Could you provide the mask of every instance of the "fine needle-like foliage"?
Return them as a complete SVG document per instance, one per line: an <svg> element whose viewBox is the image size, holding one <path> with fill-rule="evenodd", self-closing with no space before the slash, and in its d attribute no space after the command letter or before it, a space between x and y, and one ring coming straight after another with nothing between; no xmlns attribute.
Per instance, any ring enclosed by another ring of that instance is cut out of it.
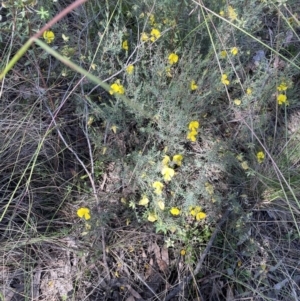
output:
<svg viewBox="0 0 300 301"><path fill-rule="evenodd" d="M74 2L73 1L3 1L1 11L0 112L1 116L0 133L1 206L0 221L1 258L0 297L4 300L128 300L299 300L300 215L299 164L300 115L298 109L300 64L299 57L300 10L297 1L238 1L118 0Z"/></svg>

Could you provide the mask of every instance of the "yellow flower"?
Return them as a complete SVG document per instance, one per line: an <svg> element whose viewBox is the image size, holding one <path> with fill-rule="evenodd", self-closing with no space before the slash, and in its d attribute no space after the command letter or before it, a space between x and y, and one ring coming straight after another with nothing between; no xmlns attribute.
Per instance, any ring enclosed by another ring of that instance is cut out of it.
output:
<svg viewBox="0 0 300 301"><path fill-rule="evenodd" d="M171 53L168 57L169 63L172 65L177 63L178 61L178 55L174 53Z"/></svg>
<svg viewBox="0 0 300 301"><path fill-rule="evenodd" d="M50 30L46 30L43 34L43 38L47 41L45 42L49 44L52 43L55 37L55 36L54 32Z"/></svg>
<svg viewBox="0 0 300 301"><path fill-rule="evenodd" d="M222 9L219 13L219 15L223 17L225 13L224 12Z"/></svg>
<svg viewBox="0 0 300 301"><path fill-rule="evenodd" d="M85 224L85 228L87 231L91 230L91 225L88 223Z"/></svg>
<svg viewBox="0 0 300 301"><path fill-rule="evenodd" d="M243 161L243 154L238 154L236 157L238 160L238 161L242 162L240 161Z"/></svg>
<svg viewBox="0 0 300 301"><path fill-rule="evenodd" d="M90 126L93 124L94 120L94 116L89 116L88 120L87 125Z"/></svg>
<svg viewBox="0 0 300 301"><path fill-rule="evenodd" d="M237 13L235 11L232 6L228 6L228 16L231 21L233 21L237 19Z"/></svg>
<svg viewBox="0 0 300 301"><path fill-rule="evenodd" d="M170 161L170 157L166 155L165 155L162 161L162 165L165 166L167 166L168 165Z"/></svg>
<svg viewBox="0 0 300 301"><path fill-rule="evenodd" d="M126 39L124 42L123 40L122 47L123 49L127 51L128 51L129 47L128 45L128 41Z"/></svg>
<svg viewBox="0 0 300 301"><path fill-rule="evenodd" d="M198 139L196 139L197 133L197 131L193 129L194 130L189 131L187 135L187 139L193 142L194 142Z"/></svg>
<svg viewBox="0 0 300 301"><path fill-rule="evenodd" d="M194 129L196 131L199 127L200 126L199 122L194 120L195 121L191 121L189 124L189 127L188 125L189 130L193 131Z"/></svg>
<svg viewBox="0 0 300 301"><path fill-rule="evenodd" d="M116 94L124 94L125 92L123 85L121 85L118 79L115 83L110 86L111 90L109 92L111 95Z"/></svg>
<svg viewBox="0 0 300 301"><path fill-rule="evenodd" d="M116 125L112 125L110 129L115 133L113 134L116 134L118 127Z"/></svg>
<svg viewBox="0 0 300 301"><path fill-rule="evenodd" d="M243 161L241 164L241 166L244 170L248 170L249 168L247 161Z"/></svg>
<svg viewBox="0 0 300 301"><path fill-rule="evenodd" d="M227 53L226 50L222 50L220 53L221 58L226 58L227 57Z"/></svg>
<svg viewBox="0 0 300 301"><path fill-rule="evenodd" d="M181 256L185 256L186 254L186 250L184 249L183 248L180 252Z"/></svg>
<svg viewBox="0 0 300 301"><path fill-rule="evenodd" d="M230 52L231 52L231 54L235 56L236 55L238 54L238 48L237 47L233 47Z"/></svg>
<svg viewBox="0 0 300 301"><path fill-rule="evenodd" d="M287 98L286 95L282 94L279 94L277 98L278 104L281 105L287 102Z"/></svg>
<svg viewBox="0 0 300 301"><path fill-rule="evenodd" d="M173 156L173 160L172 160L176 165L181 166L182 164L183 156L181 154L177 154Z"/></svg>
<svg viewBox="0 0 300 301"><path fill-rule="evenodd" d="M263 151L259 151L256 155L258 163L260 164L264 161L265 155Z"/></svg>
<svg viewBox="0 0 300 301"><path fill-rule="evenodd" d="M155 213L149 213L148 216L148 221L153 222L155 222L157 219L157 217Z"/></svg>
<svg viewBox="0 0 300 301"><path fill-rule="evenodd" d="M161 34L159 30L157 29L152 29L150 33L151 36L150 39L153 43L154 42L159 38L160 38Z"/></svg>
<svg viewBox="0 0 300 301"><path fill-rule="evenodd" d="M196 216L196 212L193 208L190 212L190 213L192 216Z"/></svg>
<svg viewBox="0 0 300 301"><path fill-rule="evenodd" d="M230 83L228 79L226 78L229 77L225 74L222 74L221 79L222 84L227 85L231 84Z"/></svg>
<svg viewBox="0 0 300 301"><path fill-rule="evenodd" d="M134 66L132 65L130 65L126 67L126 71L128 74L132 74L134 71Z"/></svg>
<svg viewBox="0 0 300 301"><path fill-rule="evenodd" d="M198 221L202 219L206 218L206 214L203 212L199 212L198 214L197 212L196 219Z"/></svg>
<svg viewBox="0 0 300 301"><path fill-rule="evenodd" d="M208 193L208 194L212 195L214 193L214 189L212 185L210 183L206 182L205 185L205 189Z"/></svg>
<svg viewBox="0 0 300 301"><path fill-rule="evenodd" d="M234 104L238 106L241 105L241 100L237 99L236 99L232 102L234 102Z"/></svg>
<svg viewBox="0 0 300 301"><path fill-rule="evenodd" d="M166 67L165 72L166 70L166 76L172 78L171 69L170 67Z"/></svg>
<svg viewBox="0 0 300 301"><path fill-rule="evenodd" d="M188 209L190 210L190 214L194 217L200 212L201 212L202 208L199 206L192 206Z"/></svg>
<svg viewBox="0 0 300 301"><path fill-rule="evenodd" d="M279 86L277 88L278 91L286 91L288 87L286 83L287 82L281 82Z"/></svg>
<svg viewBox="0 0 300 301"><path fill-rule="evenodd" d="M149 40L149 37L147 33L143 32L141 34L141 39L144 43L145 42Z"/></svg>
<svg viewBox="0 0 300 301"><path fill-rule="evenodd" d="M246 94L249 95L253 94L252 93L252 89L251 88L247 88L246 90Z"/></svg>
<svg viewBox="0 0 300 301"><path fill-rule="evenodd" d="M197 86L195 81L193 79L190 84L190 89L193 91L198 89L198 86Z"/></svg>
<svg viewBox="0 0 300 301"><path fill-rule="evenodd" d="M198 221L205 218L206 216L206 215L203 211L202 213L202 208L199 206L192 206L188 209L190 210L190 214L194 217L195 217L197 221Z"/></svg>
<svg viewBox="0 0 300 301"><path fill-rule="evenodd" d="M62 33L62 37L64 41L64 42L68 42L69 41L69 37L63 34Z"/></svg>
<svg viewBox="0 0 300 301"><path fill-rule="evenodd" d="M170 209L170 213L175 216L176 216L180 215L180 211L181 212L179 208L175 207L173 207Z"/></svg>
<svg viewBox="0 0 300 301"><path fill-rule="evenodd" d="M153 14L149 14L149 22L151 25L155 24L155 16Z"/></svg>
<svg viewBox="0 0 300 301"><path fill-rule="evenodd" d="M164 201L160 200L156 202L158 203L157 204L160 209L163 210L165 209L165 205Z"/></svg>
<svg viewBox="0 0 300 301"><path fill-rule="evenodd" d="M170 181L175 174L175 173L174 169L170 168L166 166L164 166L161 171L161 175L162 174L164 179L166 182Z"/></svg>
<svg viewBox="0 0 300 301"><path fill-rule="evenodd" d="M162 193L163 187L164 189L164 184L160 183L162 182L156 181L152 184L152 186L155 190L154 193L158 195L161 195Z"/></svg>
<svg viewBox="0 0 300 301"><path fill-rule="evenodd" d="M144 206L147 207L149 202L149 198L148 200L147 196L143 195L141 200L139 201L138 205Z"/></svg>
<svg viewBox="0 0 300 301"><path fill-rule="evenodd" d="M89 209L85 207L82 207L77 210L77 215L81 218L85 218L83 219L88 220L92 217L90 215L90 211Z"/></svg>

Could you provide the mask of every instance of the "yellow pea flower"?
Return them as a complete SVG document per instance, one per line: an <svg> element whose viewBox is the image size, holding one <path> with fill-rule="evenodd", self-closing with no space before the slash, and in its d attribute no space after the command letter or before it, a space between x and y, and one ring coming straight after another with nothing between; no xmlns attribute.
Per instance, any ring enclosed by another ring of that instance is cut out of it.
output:
<svg viewBox="0 0 300 301"><path fill-rule="evenodd" d="M192 80L190 84L190 87L191 91L194 91L198 89L198 85L197 87L195 80Z"/></svg>
<svg viewBox="0 0 300 301"><path fill-rule="evenodd" d="M69 41L69 37L63 34L62 33L62 37L64 41L64 42L68 42Z"/></svg>
<svg viewBox="0 0 300 301"><path fill-rule="evenodd" d="M238 154L236 157L238 161L241 161L239 162L243 161L243 154Z"/></svg>
<svg viewBox="0 0 300 301"><path fill-rule="evenodd" d="M155 16L153 14L149 14L149 22L151 25L155 24Z"/></svg>
<svg viewBox="0 0 300 301"><path fill-rule="evenodd" d="M110 129L115 133L113 134L116 134L118 127L116 125L112 125Z"/></svg>
<svg viewBox="0 0 300 301"><path fill-rule="evenodd" d="M90 211L89 209L85 207L82 207L78 209L77 212L78 217L83 218L86 220L88 220L92 217L90 215Z"/></svg>
<svg viewBox="0 0 300 301"><path fill-rule="evenodd" d="M193 129L194 130L189 131L187 135L187 139L193 142L194 142L198 139L196 138L197 134L197 131Z"/></svg>
<svg viewBox="0 0 300 301"><path fill-rule="evenodd" d="M126 67L126 71L128 75L129 73L129 75L133 73L134 71L134 66L132 65L130 65Z"/></svg>
<svg viewBox="0 0 300 301"><path fill-rule="evenodd" d="M220 53L221 58L226 58L227 57L227 53L226 50L222 50Z"/></svg>
<svg viewBox="0 0 300 301"><path fill-rule="evenodd" d="M149 37L147 33L143 32L142 34L141 32L141 39L140 37L141 41L145 42L149 40Z"/></svg>
<svg viewBox="0 0 300 301"><path fill-rule="evenodd" d="M279 94L277 98L278 104L281 105L287 102L287 98L285 94Z"/></svg>
<svg viewBox="0 0 300 301"><path fill-rule="evenodd" d="M164 184L158 181L155 181L152 185L152 186L155 190L154 193L158 195L161 195L162 193L163 187L164 189Z"/></svg>
<svg viewBox="0 0 300 301"><path fill-rule="evenodd" d="M181 154L177 154L173 156L173 160L172 160L176 165L181 166L182 164L183 156Z"/></svg>
<svg viewBox="0 0 300 301"><path fill-rule="evenodd" d="M248 162L247 161L243 161L241 164L241 166L244 170L248 170L249 169Z"/></svg>
<svg viewBox="0 0 300 301"><path fill-rule="evenodd" d="M142 199L139 201L138 205L144 206L147 207L149 202L149 198L148 200L147 196L143 195Z"/></svg>
<svg viewBox="0 0 300 301"><path fill-rule="evenodd" d="M279 86L277 86L277 90L280 91L286 91L288 87L286 83L287 82L281 82Z"/></svg>
<svg viewBox="0 0 300 301"><path fill-rule="evenodd" d="M170 181L175 174L175 173L174 169L170 168L166 166L164 166L161 171L161 175L162 174L165 181L166 182Z"/></svg>
<svg viewBox="0 0 300 301"><path fill-rule="evenodd" d="M198 129L200 125L198 121L193 120L193 121L190 122L188 127L190 131L191 130L192 131L193 130L197 130Z"/></svg>
<svg viewBox="0 0 300 301"><path fill-rule="evenodd" d="M256 155L258 163L260 164L264 161L265 155L263 151L259 151Z"/></svg>
<svg viewBox="0 0 300 301"><path fill-rule="evenodd" d="M122 48L126 51L128 51L129 47L128 44L128 40L124 40L122 44Z"/></svg>
<svg viewBox="0 0 300 301"><path fill-rule="evenodd" d="M170 157L166 155L165 155L162 161L162 165L165 166L167 166L168 165L170 161Z"/></svg>
<svg viewBox="0 0 300 301"><path fill-rule="evenodd" d="M48 44L52 43L55 37L55 36L54 32L50 30L46 30L43 34L43 38L45 39L47 44Z"/></svg>
<svg viewBox="0 0 300 301"><path fill-rule="evenodd" d="M166 76L170 78L172 78L171 69L170 67L166 67L165 72L166 72Z"/></svg>
<svg viewBox="0 0 300 301"><path fill-rule="evenodd" d="M188 209L190 210L190 214L194 217L196 217L197 213L201 212L202 208L199 206L192 206Z"/></svg>
<svg viewBox="0 0 300 301"><path fill-rule="evenodd" d="M179 58L177 54L173 53L171 53L168 57L169 63L172 65L177 63L178 62L178 58Z"/></svg>
<svg viewBox="0 0 300 301"><path fill-rule="evenodd" d="M173 207L170 209L170 213L175 216L181 215L180 214L181 212L179 208L175 207Z"/></svg>
<svg viewBox="0 0 300 301"><path fill-rule="evenodd" d="M158 203L157 204L160 209L163 210L165 209L165 205L164 201L160 200L156 202Z"/></svg>
<svg viewBox="0 0 300 301"><path fill-rule="evenodd" d="M230 83L228 79L228 76L226 74L222 74L221 79L221 83L225 85L229 85Z"/></svg>
<svg viewBox="0 0 300 301"><path fill-rule="evenodd" d="M196 219L198 221L202 219L206 218L206 214L203 212L199 212L198 214L197 212Z"/></svg>
<svg viewBox="0 0 300 301"><path fill-rule="evenodd" d="M238 15L237 14L235 11L235 10L232 6L228 6L228 16L231 21L232 21L236 20Z"/></svg>
<svg viewBox="0 0 300 301"><path fill-rule="evenodd" d="M157 217L155 213L149 213L148 216L148 221L153 222L155 222L157 219Z"/></svg>
<svg viewBox="0 0 300 301"><path fill-rule="evenodd" d="M247 88L246 90L246 94L249 95L253 94L252 93L252 89L251 88Z"/></svg>
<svg viewBox="0 0 300 301"><path fill-rule="evenodd" d="M120 81L118 80L109 87L111 88L109 92L111 95L116 94L124 94L125 92L124 86L120 84Z"/></svg>
<svg viewBox="0 0 300 301"><path fill-rule="evenodd" d="M231 52L231 54L235 56L236 55L238 54L238 48L237 47L233 47L230 52Z"/></svg>
<svg viewBox="0 0 300 301"><path fill-rule="evenodd" d="M241 104L241 100L240 99L236 99L233 101L236 106L240 106Z"/></svg>
<svg viewBox="0 0 300 301"><path fill-rule="evenodd" d="M159 30L157 29L155 29L153 28L150 33L151 36L150 39L153 43L154 42L158 39L160 38L161 34Z"/></svg>

